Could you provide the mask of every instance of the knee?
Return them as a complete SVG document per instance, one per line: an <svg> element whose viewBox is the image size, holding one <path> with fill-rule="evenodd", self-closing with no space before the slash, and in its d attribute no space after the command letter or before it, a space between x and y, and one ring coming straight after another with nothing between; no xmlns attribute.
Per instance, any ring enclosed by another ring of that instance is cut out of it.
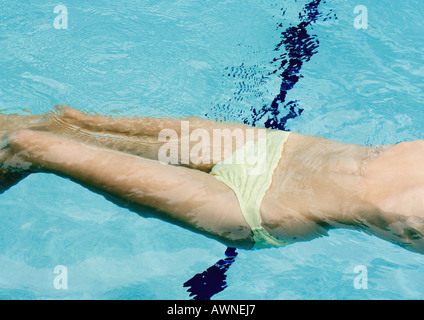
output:
<svg viewBox="0 0 424 320"><path fill-rule="evenodd" d="M62 117L77 120L81 120L86 117L86 113L85 115L83 112L73 108L70 108L69 105L65 105L63 106L58 106L55 108Z"/></svg>

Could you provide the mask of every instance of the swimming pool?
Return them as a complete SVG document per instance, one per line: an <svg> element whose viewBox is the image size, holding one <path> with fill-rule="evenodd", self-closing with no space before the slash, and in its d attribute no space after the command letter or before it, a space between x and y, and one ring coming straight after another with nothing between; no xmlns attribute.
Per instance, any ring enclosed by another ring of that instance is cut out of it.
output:
<svg viewBox="0 0 424 320"><path fill-rule="evenodd" d="M424 127L424 39L422 35L424 2L416 0L389 3L385 1L304 0L300 1L279 0L213 1L209 0L91 1L71 0L65 3L25 1L4 1L0 3L0 111L6 113L40 113L48 111L56 104L68 104L85 111L114 115L186 116L191 115L263 125L360 144L381 144L421 138ZM0 299L190 299L187 282L206 271L225 256L226 247L212 240L158 220L142 218L65 179L46 174L35 174L0 196ZM424 257L365 234L346 230L334 230L326 237L277 249L254 251L237 250L237 256L221 274L226 287L213 295L211 299L423 299L424 295L422 266ZM364 11L353 11L360 4L367 9L368 21L357 19ZM66 270L67 283L56 281ZM66 13L68 22L57 18Z"/></svg>

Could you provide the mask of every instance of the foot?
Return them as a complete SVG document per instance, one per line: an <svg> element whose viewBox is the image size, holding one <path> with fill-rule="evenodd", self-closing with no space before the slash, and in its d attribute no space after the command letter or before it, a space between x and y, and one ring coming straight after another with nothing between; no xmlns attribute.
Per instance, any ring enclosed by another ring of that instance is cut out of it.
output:
<svg viewBox="0 0 424 320"><path fill-rule="evenodd" d="M39 129L43 127L44 117L39 115L30 115L26 116L13 114L11 115L0 114L0 194L1 194L20 181L31 173L27 168L22 160L11 149L8 145L8 141L7 136L13 132L19 130L32 128L33 129Z"/></svg>
<svg viewBox="0 0 424 320"><path fill-rule="evenodd" d="M43 115L22 115L12 114L8 115L0 113L0 142L3 137L12 132L19 130L29 129L38 130L43 128L46 120L46 117Z"/></svg>
<svg viewBox="0 0 424 320"><path fill-rule="evenodd" d="M31 172L24 167L22 162L20 158L16 155L10 149L7 145L7 139L5 136L0 144L0 194L4 193L7 190L16 184L30 174Z"/></svg>

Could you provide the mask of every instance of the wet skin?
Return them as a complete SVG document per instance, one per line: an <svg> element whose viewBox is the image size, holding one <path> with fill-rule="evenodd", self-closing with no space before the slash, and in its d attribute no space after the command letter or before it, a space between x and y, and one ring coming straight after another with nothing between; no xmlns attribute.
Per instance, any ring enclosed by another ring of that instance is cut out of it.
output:
<svg viewBox="0 0 424 320"><path fill-rule="evenodd" d="M181 165L166 165L159 163L157 157L159 148L163 145L157 141L158 133L165 128L179 130L182 119L133 118L112 118L99 115L92 116L67 107L62 107L47 115L33 116L2 116L2 133L5 137L0 154L3 184L7 186L6 180L17 174L15 182L31 172L48 172L69 178L121 205L129 206L141 214L146 214L144 208L150 208L149 214L213 238L229 246L250 249L253 244L251 232L242 215L234 192L224 184L208 173L217 162ZM341 143L323 138L292 133L286 143L282 156L274 173L272 184L261 204L261 214L263 225L273 236L290 242L307 241L323 235L331 228L351 228L365 231L414 251L424 252L424 171L419 167L424 159L424 141L403 142L397 145L372 147ZM240 128L245 131L249 127L231 123L219 123L198 118L187 118L192 129L200 128L210 131L217 128Z"/></svg>

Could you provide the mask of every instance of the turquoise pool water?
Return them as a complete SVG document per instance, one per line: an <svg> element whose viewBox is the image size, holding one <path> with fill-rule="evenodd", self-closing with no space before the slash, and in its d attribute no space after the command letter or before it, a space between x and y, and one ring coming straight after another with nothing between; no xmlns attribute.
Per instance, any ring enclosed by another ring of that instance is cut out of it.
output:
<svg viewBox="0 0 424 320"><path fill-rule="evenodd" d="M85 111L114 115L186 116L194 115L220 120L230 120L274 127L360 144L381 144L423 138L424 120L424 72L423 1L333 1L245 0L92 1L70 0L65 3L29 1L1 1L0 7L0 111L6 113L44 113L57 104L68 104ZM190 299L189 294L183 284L225 257L226 247L212 240L155 219L144 219L65 179L46 174L35 174L26 179L0 196L0 299ZM250 252L241 250L225 274L227 288L213 295L211 299L424 299L423 256L359 232L335 229L326 237L282 248ZM368 25L366 29L356 29L354 23L359 14L353 10L358 4L368 8ZM56 29L54 22L62 13L53 11L60 4L67 9L67 29ZM67 269L67 289L57 288L57 278L65 274L53 272L58 265ZM366 267L367 274L357 272L358 266ZM358 288L358 275L367 288Z"/></svg>

